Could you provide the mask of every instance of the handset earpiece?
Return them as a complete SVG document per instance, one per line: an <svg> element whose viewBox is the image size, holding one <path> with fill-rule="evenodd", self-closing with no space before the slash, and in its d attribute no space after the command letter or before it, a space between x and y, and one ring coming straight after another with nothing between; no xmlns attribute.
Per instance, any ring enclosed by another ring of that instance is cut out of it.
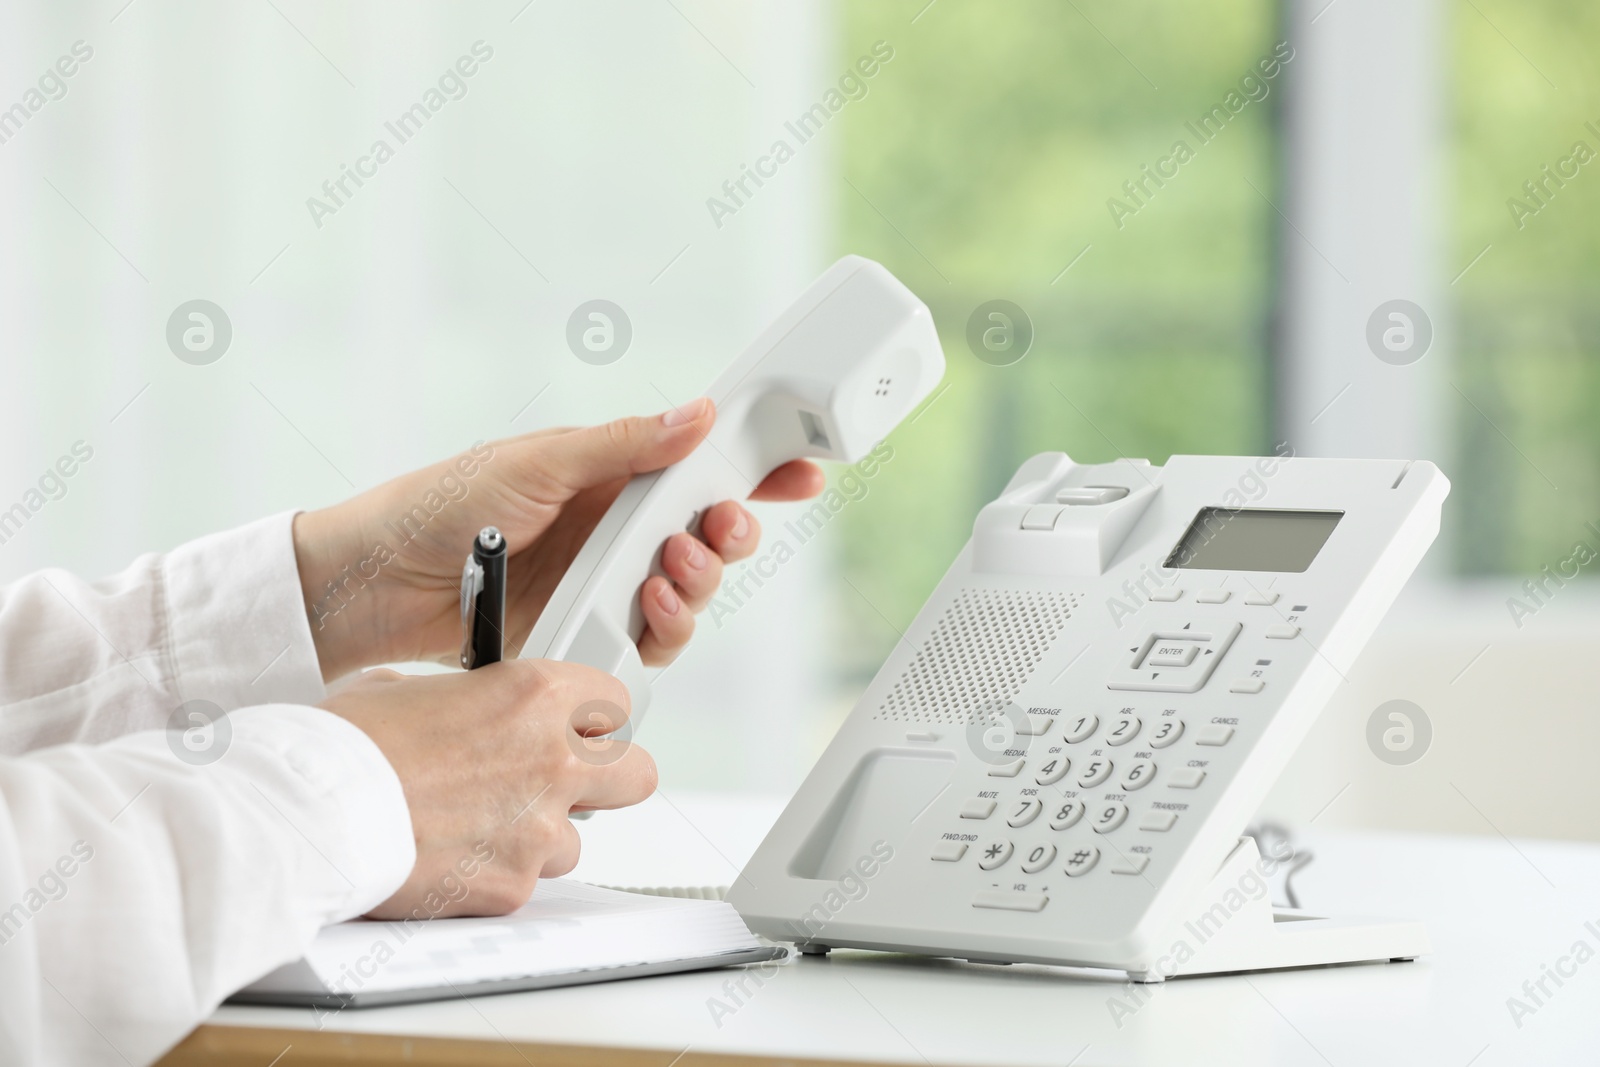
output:
<svg viewBox="0 0 1600 1067"><path fill-rule="evenodd" d="M741 354L705 393L717 404L719 418L705 441L688 457L669 468L633 478L605 514L557 586L520 655L584 663L615 675L629 687L634 723L649 704L651 674L639 658L636 644L646 627L638 603L639 587L649 574L658 573L662 542L681 529L696 532L701 511L725 499L744 499L774 468L801 457L851 463L860 460L929 394L943 376L944 358L928 307L877 262L847 255L822 275Z"/></svg>

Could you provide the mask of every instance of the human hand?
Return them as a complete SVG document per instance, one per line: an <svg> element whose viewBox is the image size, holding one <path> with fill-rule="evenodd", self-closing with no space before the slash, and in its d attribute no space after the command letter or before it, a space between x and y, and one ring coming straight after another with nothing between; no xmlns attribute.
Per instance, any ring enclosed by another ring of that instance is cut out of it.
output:
<svg viewBox="0 0 1600 1067"><path fill-rule="evenodd" d="M529 900L538 878L563 876L576 866L581 841L569 817L570 811L621 807L640 802L656 789L657 767L645 749L609 735L626 723L630 701L625 685L609 675L584 665L534 660L511 660L458 674L408 676L384 669L369 671L320 705L362 729L377 745L400 778L411 816L418 857L407 882L369 915L379 919L402 919L423 907L431 917L506 914ZM439 885L467 885L465 894L441 896Z"/></svg>
<svg viewBox="0 0 1600 1067"><path fill-rule="evenodd" d="M478 446L469 453L398 478L333 507L296 516L294 534L302 588L325 681L376 663L427 660L453 663L459 646L459 586L462 563L482 526L497 525L509 544L505 638L508 659L521 647L556 586L600 519L630 477L666 467L691 453L716 421L715 406L703 398L659 416L622 419L598 426L544 431ZM753 515L736 502L724 501L703 512L698 535L677 533L663 545L661 560L666 575L645 578L639 596L647 628L640 642L641 660L651 666L669 663L693 633L695 613L702 609L720 585L723 565L749 556L759 544L760 527ZM797 500L818 494L824 481L821 469L806 460L779 466L751 493L751 500Z"/></svg>

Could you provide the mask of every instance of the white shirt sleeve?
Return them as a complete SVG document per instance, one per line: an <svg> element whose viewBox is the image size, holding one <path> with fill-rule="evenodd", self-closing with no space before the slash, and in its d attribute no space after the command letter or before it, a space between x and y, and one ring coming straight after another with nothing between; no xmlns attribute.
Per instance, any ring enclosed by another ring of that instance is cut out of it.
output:
<svg viewBox="0 0 1600 1067"><path fill-rule="evenodd" d="M412 829L401 784L380 751L358 728L309 704L323 695L285 515L142 559L114 579L88 584L61 572L41 572L0 591L0 831L0 1035L0 1064L144 1064L182 1038L230 992L300 955L321 926L361 914L393 894L415 863ZM185 701L208 701L230 713L211 727L187 733L164 728Z"/></svg>

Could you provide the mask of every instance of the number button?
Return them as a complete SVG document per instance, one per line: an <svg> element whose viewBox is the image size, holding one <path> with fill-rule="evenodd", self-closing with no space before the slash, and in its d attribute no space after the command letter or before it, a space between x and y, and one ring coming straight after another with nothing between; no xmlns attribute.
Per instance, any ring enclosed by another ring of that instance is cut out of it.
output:
<svg viewBox="0 0 1600 1067"><path fill-rule="evenodd" d="M1093 826L1095 832L1103 834L1112 832L1121 826L1126 820L1128 816L1128 807L1122 803L1110 803L1100 809L1094 819Z"/></svg>
<svg viewBox="0 0 1600 1067"><path fill-rule="evenodd" d="M1163 748L1170 745L1181 737L1184 731L1184 723L1178 719L1167 718L1160 721L1156 727L1148 743L1154 748Z"/></svg>
<svg viewBox="0 0 1600 1067"><path fill-rule="evenodd" d="M1022 870L1026 873L1037 873L1050 865L1054 860L1057 854L1057 848L1049 843L1037 846L1028 853L1022 864Z"/></svg>
<svg viewBox="0 0 1600 1067"><path fill-rule="evenodd" d="M1054 785L1065 777L1070 770L1071 762L1065 755L1058 755L1050 758L1040 769L1035 779L1038 784L1044 786Z"/></svg>
<svg viewBox="0 0 1600 1067"><path fill-rule="evenodd" d="M1014 846L1010 841L1002 840L996 840L986 844L980 853L979 865L982 870L994 870L1005 864L1011 857L1014 851Z"/></svg>
<svg viewBox="0 0 1600 1067"><path fill-rule="evenodd" d="M1127 766L1122 775L1120 782L1122 789L1126 791L1135 791L1147 785L1154 779L1156 770L1155 764L1151 761L1145 760L1139 760Z"/></svg>
<svg viewBox="0 0 1600 1067"><path fill-rule="evenodd" d="M1012 815L1007 818L1008 826L1015 828L1026 826L1036 819L1042 809L1042 802L1036 798L1028 798L1019 802Z"/></svg>
<svg viewBox="0 0 1600 1067"><path fill-rule="evenodd" d="M1083 788L1091 788L1099 785L1109 778L1114 767L1110 760L1101 757L1093 759L1089 762L1078 779L1078 785Z"/></svg>
<svg viewBox="0 0 1600 1067"><path fill-rule="evenodd" d="M1050 821L1050 828L1054 830L1066 830L1080 821L1086 811L1086 804L1081 800L1071 800L1064 803L1054 815Z"/></svg>
<svg viewBox="0 0 1600 1067"><path fill-rule="evenodd" d="M1065 739L1067 743L1080 743L1093 735L1100 723L1096 715L1090 714L1069 719L1066 724Z"/></svg>
<svg viewBox="0 0 1600 1067"><path fill-rule="evenodd" d="M1121 716L1111 722L1106 739L1107 744L1114 746L1119 746L1132 740L1141 727L1141 721L1135 716Z"/></svg>

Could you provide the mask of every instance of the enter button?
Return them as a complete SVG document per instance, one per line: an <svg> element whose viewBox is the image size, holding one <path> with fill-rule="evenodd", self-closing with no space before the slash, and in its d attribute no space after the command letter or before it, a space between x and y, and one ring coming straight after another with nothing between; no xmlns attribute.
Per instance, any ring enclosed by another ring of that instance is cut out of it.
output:
<svg viewBox="0 0 1600 1067"><path fill-rule="evenodd" d="M1190 642L1157 641L1151 648L1144 661L1144 666L1155 667L1187 667L1196 659L1200 645Z"/></svg>

